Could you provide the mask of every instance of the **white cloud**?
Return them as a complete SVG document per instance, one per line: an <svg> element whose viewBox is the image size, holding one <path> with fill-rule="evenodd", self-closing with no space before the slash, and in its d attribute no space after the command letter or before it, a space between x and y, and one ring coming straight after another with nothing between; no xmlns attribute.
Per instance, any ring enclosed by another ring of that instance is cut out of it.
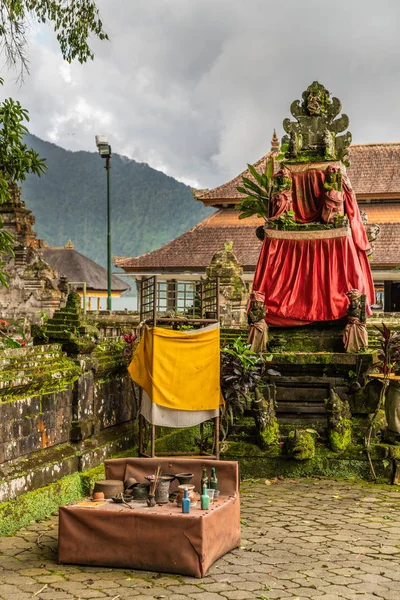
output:
<svg viewBox="0 0 400 600"><path fill-rule="evenodd" d="M289 106L313 80L318 79L343 101L343 110L349 115L354 142L400 141L400 121L398 117L400 42L398 31L400 4L395 0L337 0L334 4L317 0L287 0L283 3L270 0L149 0L99 0L104 25L110 36L111 42L94 41L95 61L84 65L62 63L53 32L36 30L30 45L31 74L21 90L7 82L6 90L30 110L32 132L70 149L94 149L94 136L99 133L107 135L114 151L148 163L186 182L196 182L201 187L211 187L222 183L242 170L246 163L257 159L269 149L273 127L282 135L281 122L289 113Z"/></svg>

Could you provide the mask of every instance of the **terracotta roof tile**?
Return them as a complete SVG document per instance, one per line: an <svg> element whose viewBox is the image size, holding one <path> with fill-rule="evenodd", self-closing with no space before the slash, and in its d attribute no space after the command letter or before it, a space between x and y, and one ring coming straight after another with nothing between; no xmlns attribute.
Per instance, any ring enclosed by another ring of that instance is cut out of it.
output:
<svg viewBox="0 0 400 600"><path fill-rule="evenodd" d="M243 268L247 271L254 271L261 247L261 242L256 238L255 231L256 227L263 224L263 220L256 217L242 220L238 219L239 213L234 209L220 209L199 224L159 249L147 254L134 258L115 258L115 266L136 272L153 270L161 272L176 271L189 271L204 270L208 265L214 253L223 248L224 243L234 241L233 250ZM369 216L369 223L376 222L380 224L381 230L380 235L374 243L373 266L395 266L400 265L400 222L386 223L378 219L378 214L380 210L386 214L390 214L383 205L371 206L363 206ZM400 206L396 212L399 216Z"/></svg>
<svg viewBox="0 0 400 600"><path fill-rule="evenodd" d="M372 266L376 268L377 266L388 267L400 266L400 223L380 223L381 231L379 236L373 244L374 249L372 261Z"/></svg>
<svg viewBox="0 0 400 600"><path fill-rule="evenodd" d="M354 145L350 147L350 161L351 165L348 169L349 176L356 194L400 194L400 143L384 143L380 144Z"/></svg>
<svg viewBox="0 0 400 600"><path fill-rule="evenodd" d="M263 219L254 218L242 220L238 219L239 213L234 209L221 209L208 217L199 224L159 249L135 258L114 258L115 266L134 271L157 269L158 270L194 270L199 269L204 270L208 265L214 253L224 247L224 243L233 241L233 250L239 262L245 268L255 269L261 247L261 243L255 235L255 229L259 224L263 225Z"/></svg>
<svg viewBox="0 0 400 600"><path fill-rule="evenodd" d="M242 176L246 176L253 179L248 170L247 169L228 182L211 190L206 191L196 195L197 199L203 201L215 200L216 199L223 201L225 199L229 201L240 199L243 195L235 189L242 183ZM264 171L268 158L276 156L276 153L272 152L268 152L266 155L252 165L260 172Z"/></svg>
<svg viewBox="0 0 400 600"><path fill-rule="evenodd" d="M350 150L350 165L348 173L356 194L360 195L397 194L400 198L400 143L381 143L379 144L369 144L351 145ZM230 181L209 191L199 193L196 198L209 204L216 203L220 204L238 201L243 196L235 189L241 182L243 175L251 178L250 171L246 170ZM266 159L277 154L269 152L253 165L260 172L265 169Z"/></svg>

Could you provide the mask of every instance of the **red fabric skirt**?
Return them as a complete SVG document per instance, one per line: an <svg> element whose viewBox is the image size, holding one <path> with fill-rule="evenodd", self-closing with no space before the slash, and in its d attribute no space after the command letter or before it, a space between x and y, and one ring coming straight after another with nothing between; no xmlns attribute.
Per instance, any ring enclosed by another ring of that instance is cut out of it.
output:
<svg viewBox="0 0 400 600"><path fill-rule="evenodd" d="M369 306L374 303L375 295L369 263L365 251L357 248L351 236L306 240L265 238L258 262L253 285L253 290L264 292L267 311L266 322L274 326L289 326L302 325L317 321L337 320L345 316L348 305L347 292L351 289L356 289L367 295L367 314L371 314Z"/></svg>

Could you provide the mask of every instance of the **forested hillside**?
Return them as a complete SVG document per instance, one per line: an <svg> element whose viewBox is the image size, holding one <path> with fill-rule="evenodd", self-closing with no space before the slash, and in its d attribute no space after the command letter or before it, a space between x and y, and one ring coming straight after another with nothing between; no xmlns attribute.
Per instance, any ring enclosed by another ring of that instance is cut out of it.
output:
<svg viewBox="0 0 400 600"><path fill-rule="evenodd" d="M106 265L106 180L105 161L95 152L71 152L31 135L27 137L27 144L47 160L48 171L40 178L31 175L23 185L23 199L36 217L36 229L38 236L54 246L64 246L71 238L76 249L104 266ZM139 163L114 154L111 161L111 190L112 254L122 256L134 256L156 249L197 223L212 211L194 200L189 187L143 163Z"/></svg>

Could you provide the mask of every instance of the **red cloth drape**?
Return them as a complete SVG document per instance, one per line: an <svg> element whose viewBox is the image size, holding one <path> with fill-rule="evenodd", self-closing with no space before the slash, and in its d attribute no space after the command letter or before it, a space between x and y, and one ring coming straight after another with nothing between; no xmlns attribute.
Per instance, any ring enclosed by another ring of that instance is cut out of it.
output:
<svg viewBox="0 0 400 600"><path fill-rule="evenodd" d="M335 320L345 316L348 305L347 292L354 288L367 295L367 310L370 315L369 305L374 303L375 296L369 261L365 252L369 245L361 219L358 206L348 180L344 178L343 184L345 211L349 218L352 235L334 238L316 239L283 239L265 238L258 262L252 289L265 293L265 302L267 310L266 320L270 325L283 326L291 326L305 324L315 321ZM319 220L323 206L324 183L324 171L314 169L300 173L293 173L293 208L296 220L303 223Z"/></svg>

